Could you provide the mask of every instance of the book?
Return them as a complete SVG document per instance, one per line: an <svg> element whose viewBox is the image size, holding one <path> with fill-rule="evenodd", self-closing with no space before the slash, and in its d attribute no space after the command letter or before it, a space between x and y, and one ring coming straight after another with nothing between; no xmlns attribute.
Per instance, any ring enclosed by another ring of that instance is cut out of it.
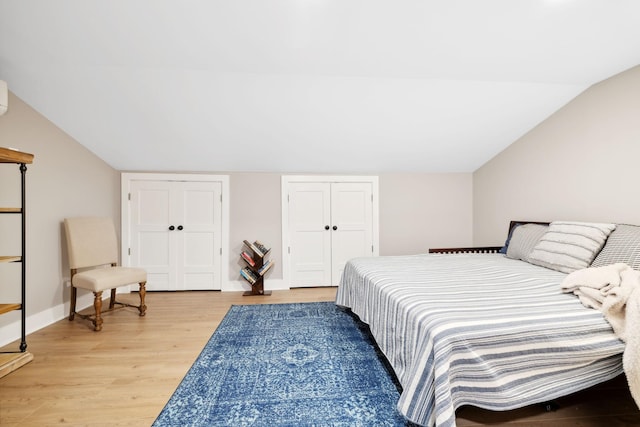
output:
<svg viewBox="0 0 640 427"><path fill-rule="evenodd" d="M244 240L243 243L248 247L257 255L261 257L265 256L264 255L264 253L254 244L246 240Z"/></svg>
<svg viewBox="0 0 640 427"><path fill-rule="evenodd" d="M242 251L241 255L244 260L251 266L255 266L255 262L251 256L251 255L246 252L247 251Z"/></svg>
<svg viewBox="0 0 640 427"><path fill-rule="evenodd" d="M263 276L274 264L275 263L271 260L269 260L256 272L261 276Z"/></svg>
<svg viewBox="0 0 640 427"><path fill-rule="evenodd" d="M259 279L258 278L258 274L252 269L248 267L245 267L244 269L247 273L248 274L255 280Z"/></svg>
<svg viewBox="0 0 640 427"><path fill-rule="evenodd" d="M263 244L259 241L257 239L254 243L255 246L262 252L263 256L267 254L270 250L270 248L268 248Z"/></svg>
<svg viewBox="0 0 640 427"><path fill-rule="evenodd" d="M240 273L249 283L253 285L256 281L258 277L255 277L255 272L251 271L247 266L240 271Z"/></svg>

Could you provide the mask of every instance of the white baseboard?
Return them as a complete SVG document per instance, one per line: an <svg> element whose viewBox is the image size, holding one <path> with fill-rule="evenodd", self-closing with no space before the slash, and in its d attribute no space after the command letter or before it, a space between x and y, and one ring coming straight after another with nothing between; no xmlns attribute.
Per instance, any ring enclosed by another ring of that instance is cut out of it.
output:
<svg viewBox="0 0 640 427"><path fill-rule="evenodd" d="M27 335L68 317L69 311L69 302L67 302L26 317L26 333ZM4 346L12 342L20 339L21 331L21 321L18 319L0 327L0 346ZM84 295L78 295L76 306L78 312L93 305L93 294L87 293ZM19 312L15 311L16 317L19 317ZM30 343L27 337L27 346Z"/></svg>
<svg viewBox="0 0 640 427"><path fill-rule="evenodd" d="M26 318L26 335L43 328L64 318L68 315L68 305L60 305L32 315L31 315ZM0 328L0 346L4 346L16 340L20 340L21 330L21 322L19 318L18 320L9 323Z"/></svg>
<svg viewBox="0 0 640 427"><path fill-rule="evenodd" d="M30 334L65 318L68 316L69 307L69 303L67 302L29 316L26 318L26 335ZM2 325L0 329L0 347L1 347L20 339L21 330L20 319ZM246 291L250 290L249 284L243 280L223 282L222 291ZM86 294L84 295L78 295L77 306L77 311L80 311L88 307L93 305L93 294ZM267 280L265 283L265 290L285 290L290 288L284 284L283 280ZM118 293L128 293L125 288L119 288ZM16 312L16 317L19 317L19 312ZM108 299L108 293L104 299Z"/></svg>

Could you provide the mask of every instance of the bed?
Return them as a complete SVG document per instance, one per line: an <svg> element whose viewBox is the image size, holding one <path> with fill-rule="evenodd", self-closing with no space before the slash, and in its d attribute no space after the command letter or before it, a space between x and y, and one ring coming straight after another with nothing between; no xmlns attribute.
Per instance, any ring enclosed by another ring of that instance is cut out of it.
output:
<svg viewBox="0 0 640 427"><path fill-rule="evenodd" d="M409 421L426 426L455 426L455 410L465 404L492 410L507 410L546 401L584 389L617 376L623 372L622 357L625 346L599 311L585 307L575 295L562 292L560 285L567 273L532 263L527 259L516 259L497 252L499 248L490 247L479 250L441 250L428 254L353 259L346 264L335 302L348 308L370 327L371 332L396 374L403 389L398 405L399 410ZM535 239L527 245L538 247L539 241ZM510 235L519 223L511 222Z"/></svg>

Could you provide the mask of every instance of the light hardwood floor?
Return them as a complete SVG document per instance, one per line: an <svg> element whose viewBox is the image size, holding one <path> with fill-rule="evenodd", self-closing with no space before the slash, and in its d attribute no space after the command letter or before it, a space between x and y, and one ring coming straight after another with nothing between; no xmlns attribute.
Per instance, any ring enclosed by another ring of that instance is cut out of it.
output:
<svg viewBox="0 0 640 427"><path fill-rule="evenodd" d="M95 333L88 322L62 320L28 336L28 350L36 356L32 362L0 379L0 426L150 426L232 304L247 304L328 301L334 301L336 288L310 288L275 292L270 296L243 297L239 292L191 292L147 293L148 312L144 318L138 317L135 309L125 309L106 314L103 330ZM457 421L459 426L495 425L552 427L561 426L627 426L640 425L640 412L635 407L623 383L619 380L560 400L562 407L553 413L537 406L501 413L484 411L473 408L461 408ZM136 294L125 296L135 302ZM15 349L13 344L4 349Z"/></svg>

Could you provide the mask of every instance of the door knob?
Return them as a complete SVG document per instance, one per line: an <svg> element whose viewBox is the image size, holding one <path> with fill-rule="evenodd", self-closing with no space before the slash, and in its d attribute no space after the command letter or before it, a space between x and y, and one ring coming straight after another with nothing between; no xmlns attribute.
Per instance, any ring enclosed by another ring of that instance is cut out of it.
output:
<svg viewBox="0 0 640 427"><path fill-rule="evenodd" d="M183 230L183 226L181 225L180 225L176 228L179 230Z"/></svg>
<svg viewBox="0 0 640 427"><path fill-rule="evenodd" d="M172 225L170 227L169 225L169 230L172 231L176 228Z"/></svg>
<svg viewBox="0 0 640 427"><path fill-rule="evenodd" d="M337 230L338 228L338 227L334 225L332 228L334 229L332 230Z"/></svg>
<svg viewBox="0 0 640 427"><path fill-rule="evenodd" d="M329 230L330 228L330 226L329 225L325 225L324 229L325 227L325 230Z"/></svg>

